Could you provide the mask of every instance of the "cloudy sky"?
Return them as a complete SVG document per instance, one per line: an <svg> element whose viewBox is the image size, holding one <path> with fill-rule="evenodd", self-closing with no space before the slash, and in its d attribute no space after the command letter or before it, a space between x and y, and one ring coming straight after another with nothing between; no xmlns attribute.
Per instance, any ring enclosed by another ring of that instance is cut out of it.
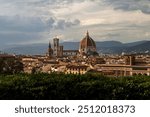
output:
<svg viewBox="0 0 150 117"><path fill-rule="evenodd" d="M98 41L102 41L115 40L123 42L130 42L142 40L150 40L150 0L0 0L0 48L17 44L47 43L54 37L57 36L63 41L78 41L82 39L85 35L86 31L89 30L91 36L94 40Z"/></svg>

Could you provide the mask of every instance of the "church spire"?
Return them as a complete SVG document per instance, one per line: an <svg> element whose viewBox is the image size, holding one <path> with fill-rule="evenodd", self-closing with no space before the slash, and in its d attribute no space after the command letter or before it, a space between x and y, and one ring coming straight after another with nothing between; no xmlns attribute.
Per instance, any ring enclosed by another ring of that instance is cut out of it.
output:
<svg viewBox="0 0 150 117"><path fill-rule="evenodd" d="M89 36L89 33L87 29L86 37L87 36Z"/></svg>
<svg viewBox="0 0 150 117"><path fill-rule="evenodd" d="M52 57L53 53L53 49L52 49L50 41L49 42L48 55L50 57Z"/></svg>
<svg viewBox="0 0 150 117"><path fill-rule="evenodd" d="M51 48L51 44L49 40L49 48Z"/></svg>

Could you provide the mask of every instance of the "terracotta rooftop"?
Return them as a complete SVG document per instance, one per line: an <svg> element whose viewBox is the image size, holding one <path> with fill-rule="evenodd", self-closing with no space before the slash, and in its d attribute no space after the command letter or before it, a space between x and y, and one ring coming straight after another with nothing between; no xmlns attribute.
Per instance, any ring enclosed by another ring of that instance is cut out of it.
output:
<svg viewBox="0 0 150 117"><path fill-rule="evenodd" d="M77 69L82 68L80 69L85 69L89 66L83 65L78 65L80 66L76 65L68 65L65 67L73 69Z"/></svg>
<svg viewBox="0 0 150 117"><path fill-rule="evenodd" d="M4 54L0 54L0 58L15 58L15 56L13 55Z"/></svg>

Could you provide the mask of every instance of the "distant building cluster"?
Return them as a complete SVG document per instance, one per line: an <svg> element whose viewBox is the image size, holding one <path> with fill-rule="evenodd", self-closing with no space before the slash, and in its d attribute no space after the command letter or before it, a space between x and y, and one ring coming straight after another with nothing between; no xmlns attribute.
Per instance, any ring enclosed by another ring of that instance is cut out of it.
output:
<svg viewBox="0 0 150 117"><path fill-rule="evenodd" d="M94 40L89 36L89 32L87 31L86 35L81 41L79 46L79 50L64 50L64 47L63 46L59 44L59 40L58 38L54 38L53 41L53 45L52 47L50 41L49 43L48 56L51 57L60 57L58 58L62 57L73 56L82 55L86 55L90 56L91 55L95 55L97 54L96 49L96 45Z"/></svg>
<svg viewBox="0 0 150 117"><path fill-rule="evenodd" d="M36 73L40 72L49 73L55 72L57 73L74 74L78 74L95 73L102 74L108 76L113 76L117 77L124 76L145 75L150 76L150 55L146 54L128 55L99 55L96 50L96 44L94 40L89 36L89 32L87 32L85 37L80 41L79 49L77 50L64 50L64 46L60 45L58 37L53 39L53 44L49 43L48 51L46 55L44 56L40 55L28 56L27 55L21 56L13 56L2 54L0 54L0 59L4 58L6 59L11 57L19 59L23 64L23 72L28 73Z"/></svg>

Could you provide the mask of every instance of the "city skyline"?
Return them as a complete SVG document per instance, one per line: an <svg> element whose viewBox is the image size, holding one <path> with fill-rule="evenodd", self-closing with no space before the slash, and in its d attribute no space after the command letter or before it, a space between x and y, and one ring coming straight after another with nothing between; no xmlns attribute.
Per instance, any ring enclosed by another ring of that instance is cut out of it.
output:
<svg viewBox="0 0 150 117"><path fill-rule="evenodd" d="M57 36L64 41L80 41L88 29L90 34L95 41L107 41L112 40L124 42L131 42L143 40L149 40L150 34L150 0L125 0L127 1L121 0L82 0L84 1L76 0L28 0L24 1L16 0L11 1L9 0L0 0L0 26L1 24L0 33L0 46L3 47L15 44L23 44L42 43L46 43L50 40L52 40L54 36L58 35Z"/></svg>

